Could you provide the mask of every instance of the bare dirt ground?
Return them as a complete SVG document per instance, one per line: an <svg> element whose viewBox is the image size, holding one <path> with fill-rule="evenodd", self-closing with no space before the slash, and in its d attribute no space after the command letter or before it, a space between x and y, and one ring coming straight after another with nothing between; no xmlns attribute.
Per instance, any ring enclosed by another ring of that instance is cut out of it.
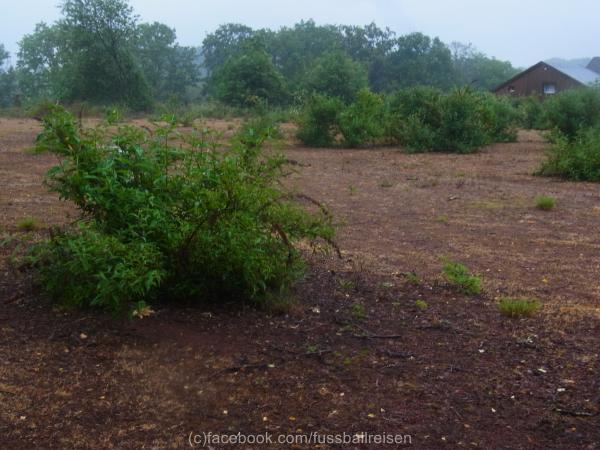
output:
<svg viewBox="0 0 600 450"><path fill-rule="evenodd" d="M347 433L357 440L360 433L410 436L413 448L600 449L600 228L600 186L531 176L543 157L545 144L537 133L522 132L518 143L491 146L474 155L407 155L396 149L320 150L291 145L284 150L297 173L287 179L291 186L326 203L340 220L339 242L344 259L312 257L310 271L296 289L298 304L288 315L274 316L237 306L157 307L155 316L141 320L114 319L95 312L67 313L55 310L34 286L31 272L14 269L11 256L28 237L15 225L20 218L34 215L43 225L34 235L43 237L50 226L69 224L77 213L42 187L43 173L56 162L52 156L27 154L40 128L33 120L0 119L0 448L190 448L190 433L294 434L317 433L321 436ZM465 298L440 278L443 256L464 262L485 279L485 295ZM497 298L509 295L539 298L544 308L532 319L507 319L496 310ZM350 444L346 446L313 441L296 445L276 444L269 448L405 448L401 445ZM557 198L557 207L548 213L535 209L535 197L544 194ZM415 286L403 275L415 271L423 281ZM228 134L231 130L226 122L213 123ZM429 304L425 311L414 305L420 298ZM267 448L262 445L245 445L238 448ZM212 448L236 448L214 444Z"/></svg>

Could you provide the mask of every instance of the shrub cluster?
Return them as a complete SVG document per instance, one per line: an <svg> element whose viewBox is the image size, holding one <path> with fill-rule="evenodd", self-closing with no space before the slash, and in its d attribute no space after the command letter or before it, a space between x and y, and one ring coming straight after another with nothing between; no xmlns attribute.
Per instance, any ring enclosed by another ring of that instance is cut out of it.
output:
<svg viewBox="0 0 600 450"><path fill-rule="evenodd" d="M580 131L600 124L600 87L596 88L585 88L568 90L554 96L546 101L544 105L544 117L548 128L559 132L571 141L575 140Z"/></svg>
<svg viewBox="0 0 600 450"><path fill-rule="evenodd" d="M577 181L585 181L600 182L600 125L593 128L582 129L578 132L573 141L563 134L553 135L554 142L548 151L546 160L542 165L538 173L542 175L554 176L558 176Z"/></svg>
<svg viewBox="0 0 600 450"><path fill-rule="evenodd" d="M39 268L42 284L53 299L65 306L78 307L96 306L116 312L139 308L139 303L158 299L179 300L260 300L273 293L286 289L302 272L303 262L295 244L304 239L314 243L331 242L333 231L330 217L324 209L310 211L299 204L293 195L283 190L278 182L285 159L262 150L263 142L273 132L269 128L249 126L224 149L208 139L205 130L187 135L177 135L173 121L152 132L129 126L122 126L116 131L106 125L80 132L72 116L58 107L44 121L44 130L38 138L38 148L57 154L62 163L48 172L47 183L64 199L74 202L83 215L77 227L54 233L52 238L36 247L32 259Z"/></svg>
<svg viewBox="0 0 600 450"><path fill-rule="evenodd" d="M544 175L558 176L577 181L600 181L600 87L577 89L563 92L548 100L544 106L545 110L545 118L549 127L552 131L549 136L552 144L547 154L547 158L537 173Z"/></svg>
<svg viewBox="0 0 600 450"><path fill-rule="evenodd" d="M305 144L324 147L338 144L349 147L357 147L385 143L391 143L404 146L408 151L446 151L462 153L469 153L489 143L516 140L516 112L509 102L489 94L475 92L468 89L457 89L447 94L433 88L418 87L402 90L387 98L362 89L351 104L345 104L340 99L315 95L307 104L299 121L298 138Z"/></svg>

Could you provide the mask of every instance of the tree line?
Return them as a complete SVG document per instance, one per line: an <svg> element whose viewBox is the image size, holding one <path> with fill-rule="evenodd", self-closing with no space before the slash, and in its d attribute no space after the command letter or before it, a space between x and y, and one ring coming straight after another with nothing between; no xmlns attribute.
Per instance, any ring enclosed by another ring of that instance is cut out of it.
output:
<svg viewBox="0 0 600 450"><path fill-rule="evenodd" d="M51 99L67 103L83 101L100 104L121 104L134 109L150 109L155 102L185 103L209 98L231 105L247 107L262 104L288 105L296 103L315 92L338 97L348 101L363 88L382 93L418 85L426 85L445 90L458 86L469 85L476 89L489 90L517 72L510 63L488 57L470 45L455 43L449 45L421 33L399 35L387 28L383 29L374 24L364 26L320 25L310 20L276 30L251 28L240 24L225 24L206 36L200 47L183 46L178 43L175 30L162 23L142 23L127 0L64 0L61 4L61 18L52 24L40 23L20 41L15 67L7 67L8 54L0 44L0 106Z"/></svg>

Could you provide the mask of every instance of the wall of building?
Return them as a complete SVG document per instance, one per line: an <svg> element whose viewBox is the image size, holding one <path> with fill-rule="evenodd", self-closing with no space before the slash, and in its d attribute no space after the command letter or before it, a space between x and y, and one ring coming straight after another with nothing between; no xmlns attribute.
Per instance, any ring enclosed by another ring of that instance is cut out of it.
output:
<svg viewBox="0 0 600 450"><path fill-rule="evenodd" d="M581 86L582 84L552 67L542 63L524 72L498 88L495 92L502 95L516 95L520 96L535 95L544 96L544 85L554 85L556 93L572 88Z"/></svg>

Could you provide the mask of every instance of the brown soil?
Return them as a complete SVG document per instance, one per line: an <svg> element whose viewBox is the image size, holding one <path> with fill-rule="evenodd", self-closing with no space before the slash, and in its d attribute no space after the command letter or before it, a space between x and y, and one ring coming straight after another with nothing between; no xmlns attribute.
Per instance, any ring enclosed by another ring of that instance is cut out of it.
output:
<svg viewBox="0 0 600 450"><path fill-rule="evenodd" d="M31 272L17 270L9 263L20 242L29 239L17 226L18 219L33 215L43 224L34 235L43 236L50 226L74 221L76 212L42 187L43 173L56 162L52 156L27 154L40 127L31 120L0 119L0 284L0 448L189 448L189 433L245 433L394 434L411 435L413 448L600 449L600 287L599 186L531 176L542 158L545 145L537 133L523 132L518 143L491 146L474 155L407 155L396 149L356 150L314 150L293 145L284 151L298 172L288 179L290 184L329 205L342 224L338 236L344 259L312 257L309 274L296 288L297 305L286 315L275 315L231 305L191 308L157 307L154 316L132 322L92 312L66 313L55 310L34 286ZM443 256L459 260L484 276L486 294L473 297L461 295L439 277ZM497 298L508 295L539 298L544 308L532 319L507 319L496 309ZM397 448L393 446L317 444L272 445L272 448ZM557 207L548 213L535 209L535 197L543 193L557 198ZM414 286L405 274L415 271L424 282ZM429 307L421 311L414 301L424 300Z"/></svg>

